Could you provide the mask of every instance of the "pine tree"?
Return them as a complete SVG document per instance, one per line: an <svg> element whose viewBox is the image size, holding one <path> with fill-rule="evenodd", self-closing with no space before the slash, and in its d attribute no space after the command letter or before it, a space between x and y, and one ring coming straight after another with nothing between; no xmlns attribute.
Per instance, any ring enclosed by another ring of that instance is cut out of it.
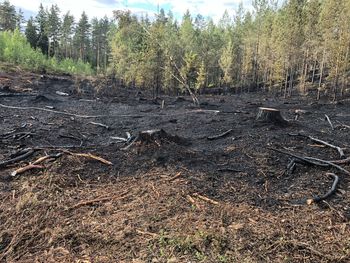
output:
<svg viewBox="0 0 350 263"><path fill-rule="evenodd" d="M82 61L86 62L88 58L88 51L90 44L90 30L91 26L89 22L88 18L85 12L83 12L79 21L77 25L74 38L75 38L75 44L79 51L78 56Z"/></svg>
<svg viewBox="0 0 350 263"><path fill-rule="evenodd" d="M36 48L37 47L38 37L37 33L37 29L35 25L33 17L30 17L28 21L27 20L27 24L26 28L25 33L27 40L30 44L32 48Z"/></svg>
<svg viewBox="0 0 350 263"><path fill-rule="evenodd" d="M73 33L75 28L74 27L74 17L68 12L63 16L63 20L61 30L61 53L63 57L68 58L72 58L73 54Z"/></svg>
<svg viewBox="0 0 350 263"><path fill-rule="evenodd" d="M49 40L48 55L51 56L55 56L58 48L60 35L61 24L61 20L59 16L60 12L60 11L57 5L52 5L48 14L47 27L47 32Z"/></svg>
<svg viewBox="0 0 350 263"><path fill-rule="evenodd" d="M40 48L43 54L48 54L49 42L47 31L48 23L48 17L47 13L42 4L40 4L39 11L36 17L36 22L38 26L38 39L37 44L36 46Z"/></svg>
<svg viewBox="0 0 350 263"><path fill-rule="evenodd" d="M0 3L0 30L2 31L11 30L9 31L14 31L15 30L17 25L18 25L17 20L17 15L15 7L13 5L12 6L8 0L6 0L2 3Z"/></svg>

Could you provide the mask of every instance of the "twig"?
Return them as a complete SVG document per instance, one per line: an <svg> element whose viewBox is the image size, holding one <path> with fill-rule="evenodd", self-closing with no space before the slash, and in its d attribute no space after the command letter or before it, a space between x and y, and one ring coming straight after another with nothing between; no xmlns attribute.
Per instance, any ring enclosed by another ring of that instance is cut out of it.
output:
<svg viewBox="0 0 350 263"><path fill-rule="evenodd" d="M218 135L213 136L209 137L206 138L209 140L215 140L226 136L230 134L233 130L231 129L229 130L224 132Z"/></svg>
<svg viewBox="0 0 350 263"><path fill-rule="evenodd" d="M176 175L168 179L168 181L173 181L180 177L182 174L182 172L178 172Z"/></svg>
<svg viewBox="0 0 350 263"><path fill-rule="evenodd" d="M110 201L119 200L125 198L127 193L129 193L129 191L126 191L119 195L115 195L111 196L103 197L98 198L86 201L83 201L69 208L69 210L80 208L80 207L94 204L94 203Z"/></svg>
<svg viewBox="0 0 350 263"><path fill-rule="evenodd" d="M144 235L149 235L153 237L158 237L159 235L155 233L147 232L149 231L144 231L137 229L136 228L136 232L139 234Z"/></svg>
<svg viewBox="0 0 350 263"><path fill-rule="evenodd" d="M104 164L108 165L112 165L113 163L101 157L93 155L94 154L89 153L85 154L87 153L73 153L68 151L64 151L67 153L73 156L82 157L93 159L98 161Z"/></svg>
<svg viewBox="0 0 350 263"><path fill-rule="evenodd" d="M210 203L214 205L219 205L219 202L213 200L207 197L201 195L197 193L196 193L192 195L196 197L197 197L202 200Z"/></svg>
<svg viewBox="0 0 350 263"><path fill-rule="evenodd" d="M325 117L328 122L330 125L332 130L334 130L334 127L328 115L325 114Z"/></svg>
<svg viewBox="0 0 350 263"><path fill-rule="evenodd" d="M193 198L189 195L187 195L186 198L193 206L198 207L200 206L198 205L197 204Z"/></svg>
<svg viewBox="0 0 350 263"><path fill-rule="evenodd" d="M104 124L95 122L90 122L87 124L89 124L102 127L107 129L108 131L110 128L110 127Z"/></svg>
<svg viewBox="0 0 350 263"><path fill-rule="evenodd" d="M39 165L31 164L30 164L26 166L18 169L12 172L11 175L13 177L17 175L21 174L29 170L34 169L43 169L44 167Z"/></svg>
<svg viewBox="0 0 350 263"><path fill-rule="evenodd" d="M56 159L62 156L63 154L64 153L59 153L55 155L47 155L39 158L31 164L36 165L45 161L45 160L52 159Z"/></svg>
<svg viewBox="0 0 350 263"><path fill-rule="evenodd" d="M317 196L313 198L307 200L307 204L310 205L313 203L316 203L322 201L326 199L330 196L334 194L336 192L338 183L339 183L339 177L333 173L327 173L327 175L332 176L334 179L334 181L331 188L326 194L321 196Z"/></svg>
<svg viewBox="0 0 350 263"><path fill-rule="evenodd" d="M350 175L350 172L338 165L329 161L324 160L316 158L310 157L304 157L296 155L292 153L286 152L273 148L267 148L269 149L283 154L288 155L295 158L303 161L310 164L317 166L328 167L330 166L335 168L339 170L348 175Z"/></svg>
<svg viewBox="0 0 350 263"><path fill-rule="evenodd" d="M4 161L0 162L0 168L3 167L5 167L9 165L23 160L27 158L33 154L35 150L30 148L27 152L14 158Z"/></svg>
<svg viewBox="0 0 350 263"><path fill-rule="evenodd" d="M291 136L298 136L308 138L312 141L318 143L319 143L326 146L337 150L340 155L340 157L342 160L345 156L344 152L342 148L331 144L327 142L310 136L306 135L304 135L299 133L297 134L288 134Z"/></svg>

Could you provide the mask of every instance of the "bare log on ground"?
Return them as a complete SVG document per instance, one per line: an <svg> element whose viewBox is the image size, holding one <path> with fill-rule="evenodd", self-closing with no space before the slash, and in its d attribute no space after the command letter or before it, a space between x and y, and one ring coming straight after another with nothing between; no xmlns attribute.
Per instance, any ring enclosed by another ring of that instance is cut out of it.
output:
<svg viewBox="0 0 350 263"><path fill-rule="evenodd" d="M350 173L349 171L334 163L333 162L320 159L312 157L307 157L299 156L295 154L287 152L273 148L267 148L273 151L279 152L279 153L287 155L295 158L311 165L319 166L324 167L332 167L337 169L347 175L350 175Z"/></svg>
<svg viewBox="0 0 350 263"><path fill-rule="evenodd" d="M342 148L331 144L325 141L315 138L311 136L305 135L299 133L297 134L288 134L291 136L298 136L307 138L314 142L321 144L326 146L337 150L339 154L341 159L344 159L345 157L345 156L344 152Z"/></svg>
<svg viewBox="0 0 350 263"><path fill-rule="evenodd" d="M288 123L288 121L283 118L279 110L272 108L268 108L260 107L257 115L256 120L258 121L275 124L280 125L287 125Z"/></svg>
<svg viewBox="0 0 350 263"><path fill-rule="evenodd" d="M224 132L220 134L213 136L207 137L208 140L215 140L221 138L222 138L230 134L233 130L231 129L229 130Z"/></svg>
<svg viewBox="0 0 350 263"><path fill-rule="evenodd" d="M327 193L321 196L317 196L313 198L307 200L307 204L317 203L318 202L322 201L326 199L332 195L336 192L339 181L339 177L333 173L327 173L327 175L332 176L334 180L331 188Z"/></svg>

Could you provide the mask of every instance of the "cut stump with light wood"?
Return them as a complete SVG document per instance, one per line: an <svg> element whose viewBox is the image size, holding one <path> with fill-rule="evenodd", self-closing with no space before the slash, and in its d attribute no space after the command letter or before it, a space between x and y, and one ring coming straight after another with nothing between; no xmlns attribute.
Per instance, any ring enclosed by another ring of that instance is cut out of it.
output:
<svg viewBox="0 0 350 263"><path fill-rule="evenodd" d="M278 125L287 125L288 123L288 121L283 118L279 110L278 109L261 107L260 106L256 119L258 121L275 124Z"/></svg>

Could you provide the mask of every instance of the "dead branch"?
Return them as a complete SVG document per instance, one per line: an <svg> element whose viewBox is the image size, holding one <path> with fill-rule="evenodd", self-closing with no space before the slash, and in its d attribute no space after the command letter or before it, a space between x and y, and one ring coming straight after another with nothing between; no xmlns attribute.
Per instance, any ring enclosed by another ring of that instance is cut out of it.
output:
<svg viewBox="0 0 350 263"><path fill-rule="evenodd" d="M234 129L229 129L229 130L217 135L213 136L207 137L208 140L215 140L226 136L230 134L233 130Z"/></svg>
<svg viewBox="0 0 350 263"><path fill-rule="evenodd" d="M87 123L89 124L102 127L108 130L110 129L110 127L104 124L95 122L91 122Z"/></svg>
<svg viewBox="0 0 350 263"><path fill-rule="evenodd" d="M196 197L197 197L202 200L212 204L215 205L219 205L219 202L213 200L207 197L201 195L197 193L196 193L192 195Z"/></svg>
<svg viewBox="0 0 350 263"><path fill-rule="evenodd" d="M26 150L28 151L24 153L23 154L11 159L4 161L0 162L0 168L3 167L5 167L11 164L24 160L32 155L35 151L35 150L30 148Z"/></svg>
<svg viewBox="0 0 350 263"><path fill-rule="evenodd" d="M337 150L340 155L341 160L342 159L346 157L345 156L344 152L342 148L331 144L327 142L310 136L306 135L304 135L299 133L297 134L288 134L291 136L298 136L307 138L314 142L321 144L326 146Z"/></svg>
<svg viewBox="0 0 350 263"><path fill-rule="evenodd" d="M329 161L324 160L312 157L305 157L299 156L295 154L287 152L273 148L268 148L268 149L290 156L307 163L312 165L324 167L333 167L337 169L345 174L350 175L350 172L338 165Z"/></svg>
<svg viewBox="0 0 350 263"><path fill-rule="evenodd" d="M182 172L178 172L176 175L168 179L168 181L173 181L180 177L182 174Z"/></svg>
<svg viewBox="0 0 350 263"><path fill-rule="evenodd" d="M31 164L36 165L37 165L45 161L45 160L52 159L56 159L62 156L63 154L64 153L59 153L57 154L47 155L39 158Z"/></svg>
<svg viewBox="0 0 350 263"><path fill-rule="evenodd" d="M198 207L200 206L198 205L197 204L193 198L189 195L187 195L186 198L193 206Z"/></svg>
<svg viewBox="0 0 350 263"><path fill-rule="evenodd" d="M147 232L149 231L144 231L137 229L136 228L136 232L139 234L144 235L149 235L153 237L158 237L159 235L155 233Z"/></svg>
<svg viewBox="0 0 350 263"><path fill-rule="evenodd" d="M350 158L346 158L348 159L337 160L329 161L335 164L349 164L350 162Z"/></svg>
<svg viewBox="0 0 350 263"><path fill-rule="evenodd" d="M12 172L11 175L13 177L17 175L21 174L29 170L36 169L43 169L44 167L39 165L31 164L30 164L26 166L18 169Z"/></svg>
<svg viewBox="0 0 350 263"><path fill-rule="evenodd" d="M100 162L107 165L113 165L113 163L101 157L93 155L94 154L89 153L85 154L87 153L73 153L68 151L64 151L68 154L69 154L73 156L89 158Z"/></svg>
<svg viewBox="0 0 350 263"><path fill-rule="evenodd" d="M110 201L120 200L126 197L126 196L129 192L130 191L126 191L118 195L114 195L105 197L102 197L86 201L83 201L69 208L69 210L75 209L79 208L83 206L92 205L95 203Z"/></svg>
<svg viewBox="0 0 350 263"><path fill-rule="evenodd" d="M328 115L325 114L325 118L328 122L330 125L332 130L334 130L334 127Z"/></svg>
<svg viewBox="0 0 350 263"><path fill-rule="evenodd" d="M339 177L333 173L328 173L326 174L334 178L334 180L331 189L325 194L324 195L315 197L307 200L307 204L310 205L313 203L316 203L322 201L326 199L330 196L334 194L336 192L338 183L339 183Z"/></svg>

